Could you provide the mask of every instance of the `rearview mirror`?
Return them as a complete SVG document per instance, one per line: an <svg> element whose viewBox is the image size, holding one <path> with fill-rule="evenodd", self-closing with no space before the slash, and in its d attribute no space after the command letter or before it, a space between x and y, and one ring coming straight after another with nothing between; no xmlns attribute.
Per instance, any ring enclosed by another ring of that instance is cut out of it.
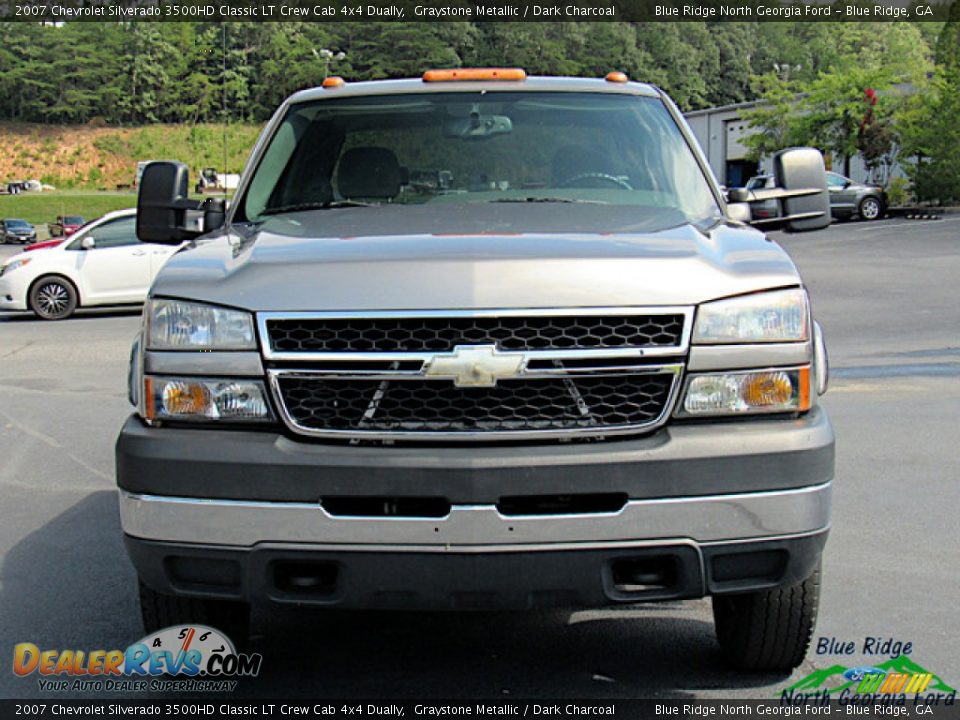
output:
<svg viewBox="0 0 960 720"><path fill-rule="evenodd" d="M221 198L213 198L202 201L189 199L189 169L184 163L173 161L158 161L147 164L143 171L138 196L136 226L137 237L143 242L176 245L223 226L225 215L225 201Z"/></svg>
<svg viewBox="0 0 960 720"><path fill-rule="evenodd" d="M473 112L468 117L451 119L444 125L444 133L446 137L467 139L482 138L512 132L512 122L509 117L498 115L486 115Z"/></svg>

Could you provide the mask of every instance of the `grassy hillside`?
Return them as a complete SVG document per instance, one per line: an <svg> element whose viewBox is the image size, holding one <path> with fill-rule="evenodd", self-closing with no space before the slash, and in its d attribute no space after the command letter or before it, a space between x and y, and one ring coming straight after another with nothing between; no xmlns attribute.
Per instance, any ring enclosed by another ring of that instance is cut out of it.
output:
<svg viewBox="0 0 960 720"><path fill-rule="evenodd" d="M89 221L111 211L136 206L137 197L134 192L107 192L55 191L57 192L25 193L17 195L0 195L0 218L22 218L35 225L42 236L46 232L46 224L53 221L59 215L80 215Z"/></svg>
<svg viewBox="0 0 960 720"><path fill-rule="evenodd" d="M130 186L134 182L137 161L175 158L187 163L191 169L193 180L201 167L215 167L222 171L224 152L223 125L156 125L137 128L115 128L92 125L66 126L0 123L0 181L36 179L60 189L114 191L120 186ZM259 126L230 124L227 128L227 172L240 171L260 130Z"/></svg>

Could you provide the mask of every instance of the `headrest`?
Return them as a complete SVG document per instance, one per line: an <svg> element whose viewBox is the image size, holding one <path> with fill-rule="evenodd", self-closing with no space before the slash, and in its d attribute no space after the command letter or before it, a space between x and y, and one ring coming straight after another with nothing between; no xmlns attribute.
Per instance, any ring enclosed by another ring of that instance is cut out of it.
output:
<svg viewBox="0 0 960 720"><path fill-rule="evenodd" d="M341 156L338 167L338 191L345 198L393 198L399 194L402 182L402 171L396 156L390 149L378 147L360 147L349 149Z"/></svg>

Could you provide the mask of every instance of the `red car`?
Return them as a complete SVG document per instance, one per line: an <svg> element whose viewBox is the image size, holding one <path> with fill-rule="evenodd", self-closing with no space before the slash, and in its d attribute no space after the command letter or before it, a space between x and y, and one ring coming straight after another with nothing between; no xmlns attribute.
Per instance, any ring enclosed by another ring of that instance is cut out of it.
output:
<svg viewBox="0 0 960 720"><path fill-rule="evenodd" d="M62 215L64 216L58 216L56 222L48 224L49 233L53 237L68 237L78 230L85 222L84 218L79 216Z"/></svg>
<svg viewBox="0 0 960 720"><path fill-rule="evenodd" d="M54 247L64 242L65 238L58 238L34 243L24 248L24 252L52 247Z"/></svg>

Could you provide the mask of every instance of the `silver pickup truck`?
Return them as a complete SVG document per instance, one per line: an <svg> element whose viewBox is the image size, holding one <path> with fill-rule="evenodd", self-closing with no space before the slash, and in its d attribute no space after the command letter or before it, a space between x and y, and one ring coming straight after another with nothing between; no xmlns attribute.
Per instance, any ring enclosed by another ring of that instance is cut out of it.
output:
<svg viewBox="0 0 960 720"><path fill-rule="evenodd" d="M140 579L141 612L147 629L205 621L242 638L253 603L343 608L471 609L609 606L712 596L718 641L733 664L752 669L788 669L802 662L816 619L820 558L830 524L835 435L817 397L826 390L827 358L803 283L788 255L749 222L748 197L723 195L677 108L661 90L614 73L602 79L527 77L521 69L433 71L411 80L347 83L336 77L287 99L264 129L229 208L221 199L191 200L185 164L154 162L143 171L137 231L143 241L182 244L153 284L132 355L129 390L135 408L117 442L117 479L125 542ZM830 222L822 157L812 149L789 149L773 159L778 187L763 192L783 204L776 221L797 232Z"/></svg>

